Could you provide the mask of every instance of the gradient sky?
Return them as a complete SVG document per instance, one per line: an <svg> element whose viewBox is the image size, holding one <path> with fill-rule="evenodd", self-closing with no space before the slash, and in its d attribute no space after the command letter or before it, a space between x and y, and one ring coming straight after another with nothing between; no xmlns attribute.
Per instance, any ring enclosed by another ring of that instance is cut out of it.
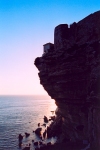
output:
<svg viewBox="0 0 100 150"><path fill-rule="evenodd" d="M43 44L54 41L54 29L57 25L62 23L66 23L70 24L74 22L77 22L82 19L86 16L96 11L100 10L100 0L0 0L0 95L19 95L17 94L24 95L30 94L33 95L45 95L47 94L39 83L38 72L37 68L34 66L34 62L35 58L41 56L43 52Z"/></svg>

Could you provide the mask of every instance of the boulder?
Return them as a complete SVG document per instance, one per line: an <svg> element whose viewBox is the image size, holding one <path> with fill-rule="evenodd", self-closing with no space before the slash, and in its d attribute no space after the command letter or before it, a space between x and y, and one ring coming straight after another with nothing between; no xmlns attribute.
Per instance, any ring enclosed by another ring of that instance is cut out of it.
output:
<svg viewBox="0 0 100 150"><path fill-rule="evenodd" d="M45 139L47 131L45 130L43 133L43 138Z"/></svg>
<svg viewBox="0 0 100 150"><path fill-rule="evenodd" d="M42 145L43 144L40 140L39 143L39 145Z"/></svg>
<svg viewBox="0 0 100 150"><path fill-rule="evenodd" d="M22 149L23 150L30 150L30 146L28 146Z"/></svg>
<svg viewBox="0 0 100 150"><path fill-rule="evenodd" d="M38 127L40 127L40 123L38 123Z"/></svg>
<svg viewBox="0 0 100 150"><path fill-rule="evenodd" d="M19 141L22 141L23 137L20 133L18 137Z"/></svg>
<svg viewBox="0 0 100 150"><path fill-rule="evenodd" d="M51 142L48 142L47 145L51 145Z"/></svg>
<svg viewBox="0 0 100 150"><path fill-rule="evenodd" d="M34 145L37 146L38 146L38 142L34 142Z"/></svg>
<svg viewBox="0 0 100 150"><path fill-rule="evenodd" d="M47 123L48 123L48 119L45 115L44 117L44 122Z"/></svg>
<svg viewBox="0 0 100 150"><path fill-rule="evenodd" d="M46 127L46 126L45 122L42 126Z"/></svg>
<svg viewBox="0 0 100 150"><path fill-rule="evenodd" d="M42 128L38 128L35 130L35 134L39 136L41 136L41 134Z"/></svg>
<svg viewBox="0 0 100 150"><path fill-rule="evenodd" d="M55 120L55 116L51 116L51 120L54 121Z"/></svg>
<svg viewBox="0 0 100 150"><path fill-rule="evenodd" d="M25 135L26 137L30 136L30 134L26 132L25 131Z"/></svg>

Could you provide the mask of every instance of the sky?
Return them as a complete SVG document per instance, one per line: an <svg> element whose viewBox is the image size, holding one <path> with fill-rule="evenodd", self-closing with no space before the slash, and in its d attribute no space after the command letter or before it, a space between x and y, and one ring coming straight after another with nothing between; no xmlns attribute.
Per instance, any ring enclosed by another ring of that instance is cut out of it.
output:
<svg viewBox="0 0 100 150"><path fill-rule="evenodd" d="M41 57L43 53L43 44L50 42L54 44L54 29L57 25L65 23L70 24L74 22L78 22L88 15L99 10L100 10L100 0L0 0L0 95L47 95L47 93L40 84L38 73L38 69L34 66L34 61L36 57Z"/></svg>

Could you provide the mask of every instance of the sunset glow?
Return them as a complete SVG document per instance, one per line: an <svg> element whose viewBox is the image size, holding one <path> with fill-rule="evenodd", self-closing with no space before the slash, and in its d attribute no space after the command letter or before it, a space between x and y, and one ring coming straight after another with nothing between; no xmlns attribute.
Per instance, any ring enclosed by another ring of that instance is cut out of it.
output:
<svg viewBox="0 0 100 150"><path fill-rule="evenodd" d="M0 0L0 95L47 95L46 91L45 91L40 83L38 75L38 70L34 65L34 61L36 57L42 56L43 50L43 44L49 42L54 43L54 29L58 24L65 23L70 24L75 21L77 22L81 19L90 14L100 9L100 0L73 0L75 1L67 0Z"/></svg>

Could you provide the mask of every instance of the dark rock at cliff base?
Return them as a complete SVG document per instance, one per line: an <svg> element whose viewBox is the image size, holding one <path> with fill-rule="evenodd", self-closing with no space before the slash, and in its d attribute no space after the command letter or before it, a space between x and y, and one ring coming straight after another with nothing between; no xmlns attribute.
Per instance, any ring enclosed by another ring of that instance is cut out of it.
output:
<svg viewBox="0 0 100 150"><path fill-rule="evenodd" d="M37 128L35 131L35 132L38 136L42 136L41 135L42 128Z"/></svg>
<svg viewBox="0 0 100 150"><path fill-rule="evenodd" d="M46 129L43 133L43 138L45 139L47 131Z"/></svg>
<svg viewBox="0 0 100 150"><path fill-rule="evenodd" d="M44 143L40 141L39 140L39 145L42 145Z"/></svg>
<svg viewBox="0 0 100 150"><path fill-rule="evenodd" d="M40 126L42 126L46 127L46 124L45 123Z"/></svg>
<svg viewBox="0 0 100 150"><path fill-rule="evenodd" d="M55 116L52 116L50 117L53 122L55 120Z"/></svg>
<svg viewBox="0 0 100 150"><path fill-rule="evenodd" d="M28 146L22 149L23 150L30 150L30 147Z"/></svg>
<svg viewBox="0 0 100 150"><path fill-rule="evenodd" d="M45 115L44 118L43 118L45 123L48 123L48 119Z"/></svg>
<svg viewBox="0 0 100 150"><path fill-rule="evenodd" d="M61 24L56 27L54 33L54 49L51 49L41 57L36 58L35 64L39 71L38 75L40 79L40 83L51 97L51 98L55 99L58 108L56 112L57 117L54 121L54 123L50 132L52 132L53 128L59 124L57 121L60 119L62 122L59 127L60 129L61 139L64 139L61 137L67 137L67 139L71 139L71 141L76 142L78 141L89 140L91 149L95 147L100 147L100 11L98 11L92 14L91 14L83 19L77 23L75 22L69 26L66 24ZM52 133L48 133L48 135L50 134Z"/></svg>
<svg viewBox="0 0 100 150"><path fill-rule="evenodd" d="M57 116L59 117L55 118L54 122L52 122L49 126L48 128L47 126L47 136L48 138L53 137L57 137L55 136L59 137L59 136L62 132L62 117L61 116Z"/></svg>
<svg viewBox="0 0 100 150"><path fill-rule="evenodd" d="M37 146L38 146L38 142L34 142L34 145Z"/></svg>
<svg viewBox="0 0 100 150"><path fill-rule="evenodd" d="M76 130L83 131L84 127L84 125L79 125L75 128L78 129Z"/></svg>
<svg viewBox="0 0 100 150"><path fill-rule="evenodd" d="M40 150L84 150L82 149L87 150L93 150L95 149L89 149L89 146L85 146L81 144L83 143L77 143L79 142L75 143L59 143L52 145L48 145L44 147L41 147ZM87 149L84 148L88 147L87 148ZM99 149L97 149L94 150L98 150Z"/></svg>
<svg viewBox="0 0 100 150"><path fill-rule="evenodd" d="M28 136L30 136L30 133L25 132L26 139Z"/></svg>
<svg viewBox="0 0 100 150"><path fill-rule="evenodd" d="M22 144L22 142L19 142L18 146L19 144L19 148L21 148Z"/></svg>
<svg viewBox="0 0 100 150"><path fill-rule="evenodd" d="M48 142L47 145L51 145L51 142Z"/></svg>
<svg viewBox="0 0 100 150"><path fill-rule="evenodd" d="M23 137L20 133L18 137L19 141L20 142L21 142L23 138Z"/></svg>

